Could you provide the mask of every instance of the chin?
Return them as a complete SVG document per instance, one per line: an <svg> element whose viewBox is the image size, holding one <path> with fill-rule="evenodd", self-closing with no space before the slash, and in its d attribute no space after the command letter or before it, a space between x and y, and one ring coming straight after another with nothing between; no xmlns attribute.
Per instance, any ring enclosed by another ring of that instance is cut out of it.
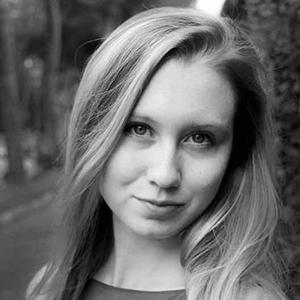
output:
<svg viewBox="0 0 300 300"><path fill-rule="evenodd" d="M140 226L138 227L132 228L132 229L137 235L153 239L166 239L174 237L178 235L180 231L181 230L174 230L174 226L173 228L162 228L159 226Z"/></svg>

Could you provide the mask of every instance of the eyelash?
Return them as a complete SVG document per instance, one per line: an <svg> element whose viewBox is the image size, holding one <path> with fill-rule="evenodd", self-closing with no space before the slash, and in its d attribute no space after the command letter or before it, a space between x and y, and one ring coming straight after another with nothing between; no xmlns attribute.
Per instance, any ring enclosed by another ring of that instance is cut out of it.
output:
<svg viewBox="0 0 300 300"><path fill-rule="evenodd" d="M130 122L126 125L125 129L125 133L129 135L132 135L138 138L142 138L146 136L146 135L152 137L153 133L153 129L148 125L142 122ZM198 143L194 141L195 142L189 142L189 144L198 146L202 146L208 147L214 144L215 142L214 138L211 134L204 132L198 131L194 131L196 132L191 132L184 140L184 142L186 142L193 137L197 136L201 136L201 138L206 141L204 142ZM144 133L137 133L135 130L139 127L144 130Z"/></svg>
<svg viewBox="0 0 300 300"><path fill-rule="evenodd" d="M191 142L191 144L200 145L210 146L214 144L214 140L212 136L210 134L202 132L193 132L189 134L189 136L183 141L187 141L188 139L192 139L193 141L193 137L198 136L202 137L201 138L201 142L194 142L196 141Z"/></svg>
<svg viewBox="0 0 300 300"><path fill-rule="evenodd" d="M141 137L145 135L146 134L139 134L136 132L134 132L134 129L137 129L139 127L144 129L148 131L150 136L152 135L152 131L151 127L144 123L140 122L130 122L126 125L125 129L125 133L139 137Z"/></svg>

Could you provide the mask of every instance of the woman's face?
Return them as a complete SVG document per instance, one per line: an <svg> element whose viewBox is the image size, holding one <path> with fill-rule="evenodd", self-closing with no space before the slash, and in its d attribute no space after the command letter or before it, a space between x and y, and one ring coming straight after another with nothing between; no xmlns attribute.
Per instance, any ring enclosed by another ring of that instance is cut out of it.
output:
<svg viewBox="0 0 300 300"><path fill-rule="evenodd" d="M199 61L187 62L173 59L165 63L157 72L146 89L133 112L126 127L122 137L104 168L100 181L100 192L113 213L114 226L121 226L136 234L153 238L160 239L175 236L193 221L201 215L214 198L219 188L227 166L232 148L234 111L235 103L233 90L225 77Z"/></svg>

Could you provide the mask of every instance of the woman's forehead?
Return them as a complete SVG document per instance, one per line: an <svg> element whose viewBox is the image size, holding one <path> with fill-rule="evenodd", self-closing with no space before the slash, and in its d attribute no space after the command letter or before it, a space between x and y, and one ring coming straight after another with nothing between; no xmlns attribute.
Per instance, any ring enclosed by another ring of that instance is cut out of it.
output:
<svg viewBox="0 0 300 300"><path fill-rule="evenodd" d="M231 126L234 112L235 102L234 92L229 82L225 76L202 63L201 61L185 62L181 60L173 59L164 64L156 73L146 88L142 96L134 109L134 114L160 120L166 120L170 117L175 117L181 119L186 119L195 122L204 121L202 122L217 124L224 126Z"/></svg>

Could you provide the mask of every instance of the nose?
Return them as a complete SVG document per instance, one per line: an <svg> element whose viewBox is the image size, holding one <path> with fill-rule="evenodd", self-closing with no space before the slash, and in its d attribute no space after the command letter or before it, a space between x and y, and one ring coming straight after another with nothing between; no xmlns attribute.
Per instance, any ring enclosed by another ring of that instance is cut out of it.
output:
<svg viewBox="0 0 300 300"><path fill-rule="evenodd" d="M170 145L166 145L165 147L161 147L151 154L152 158L151 159L151 163L148 167L147 175L150 183L155 185L160 188L164 189L175 188L179 188L181 181L181 173L179 165L178 157L176 154L176 148Z"/></svg>

